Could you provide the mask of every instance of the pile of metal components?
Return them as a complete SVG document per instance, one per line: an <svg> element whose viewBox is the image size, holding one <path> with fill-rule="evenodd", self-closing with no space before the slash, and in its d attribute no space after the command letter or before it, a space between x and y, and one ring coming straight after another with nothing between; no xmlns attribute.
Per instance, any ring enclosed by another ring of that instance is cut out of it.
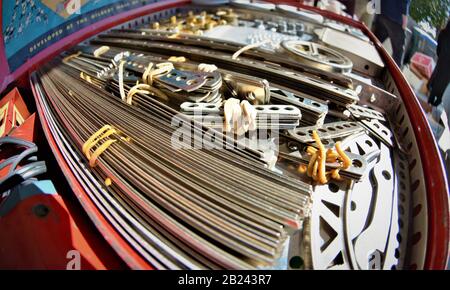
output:
<svg viewBox="0 0 450 290"><path fill-rule="evenodd" d="M405 245L397 236L406 234L407 227L400 229L397 210L400 184L407 185L396 172L407 165L402 149L391 131L388 117L377 102L384 97L395 101L396 97L379 87L375 70L355 72L353 58L343 49L337 51L315 33L318 29L337 29L335 25L312 13L291 10L284 6L255 6L241 2L232 7L195 9L187 8L163 21L154 22L130 29L113 29L75 47L36 72L32 78L38 101L46 106L45 115L52 123L52 132L65 153L65 157L85 185L99 209L136 251L156 268L182 268L337 269L402 268ZM323 162L328 182L318 182L300 169L307 167L318 170L313 158ZM342 148L351 163L345 166L339 156L327 161L310 153L334 154L335 148ZM356 32L338 28L340 33L372 44ZM330 172L339 173L339 178L331 177Z"/></svg>

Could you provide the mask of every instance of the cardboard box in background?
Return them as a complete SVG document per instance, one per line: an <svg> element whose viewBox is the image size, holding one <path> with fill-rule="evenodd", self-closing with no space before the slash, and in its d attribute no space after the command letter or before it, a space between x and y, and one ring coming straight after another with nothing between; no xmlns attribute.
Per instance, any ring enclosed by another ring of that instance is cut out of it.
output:
<svg viewBox="0 0 450 290"><path fill-rule="evenodd" d="M430 79L434 69L435 65L433 58L422 53L418 52L416 52L411 59L411 66L413 66L415 70L417 70L421 75L422 76L429 80Z"/></svg>

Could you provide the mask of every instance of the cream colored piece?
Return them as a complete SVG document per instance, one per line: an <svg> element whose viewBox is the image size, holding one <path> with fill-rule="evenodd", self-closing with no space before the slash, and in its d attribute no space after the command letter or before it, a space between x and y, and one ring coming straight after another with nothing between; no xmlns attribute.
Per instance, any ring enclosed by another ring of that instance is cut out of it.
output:
<svg viewBox="0 0 450 290"><path fill-rule="evenodd" d="M108 46L102 46L100 47L93 52L95 53L93 53L95 57L99 57L104 54L110 50L110 47Z"/></svg>
<svg viewBox="0 0 450 290"><path fill-rule="evenodd" d="M257 112L253 105L252 105L247 101L245 100L241 102L241 107L245 118L246 130L252 130L250 131L256 130L256 124Z"/></svg>
<svg viewBox="0 0 450 290"><path fill-rule="evenodd" d="M217 70L218 69L217 66L216 66L212 64L208 64L202 63L198 65L198 70L204 72L211 73Z"/></svg>
<svg viewBox="0 0 450 290"><path fill-rule="evenodd" d="M224 130L229 133L232 129L234 132L236 128L235 124L239 122L242 114L242 111L239 100L234 98L229 98L231 99L226 100L224 104Z"/></svg>

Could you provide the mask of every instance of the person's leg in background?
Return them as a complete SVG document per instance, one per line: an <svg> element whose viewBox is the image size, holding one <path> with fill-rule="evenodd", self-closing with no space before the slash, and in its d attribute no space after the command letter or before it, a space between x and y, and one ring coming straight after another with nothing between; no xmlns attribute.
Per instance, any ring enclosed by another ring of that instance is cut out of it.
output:
<svg viewBox="0 0 450 290"><path fill-rule="evenodd" d="M389 36L387 28L385 25L384 17L381 15L377 15L374 20L373 27L373 32L380 42L383 43L388 37Z"/></svg>
<svg viewBox="0 0 450 290"><path fill-rule="evenodd" d="M368 9L369 1L362 0L359 0L355 1L355 14L358 18L361 21L370 29L372 29L373 22L374 18L374 14L369 13Z"/></svg>
<svg viewBox="0 0 450 290"><path fill-rule="evenodd" d="M404 54L405 50L406 40L406 33L402 26L397 23L390 21L391 22L388 26L388 31L389 37L391 41L393 50L393 58L394 60L400 68L402 67Z"/></svg>
<svg viewBox="0 0 450 290"><path fill-rule="evenodd" d="M377 15L375 19L374 26L374 33L377 38L383 43L389 36L392 46L393 52L393 58L396 63L400 68L402 65L403 58L405 47L405 43L406 35L401 25L387 18L382 15Z"/></svg>

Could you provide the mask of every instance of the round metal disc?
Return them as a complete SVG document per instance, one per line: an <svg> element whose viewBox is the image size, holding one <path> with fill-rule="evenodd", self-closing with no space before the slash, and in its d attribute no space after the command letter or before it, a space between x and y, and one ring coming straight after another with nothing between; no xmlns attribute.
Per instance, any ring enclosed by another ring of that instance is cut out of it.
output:
<svg viewBox="0 0 450 290"><path fill-rule="evenodd" d="M282 41L281 48L298 61L307 65L327 71L343 73L349 72L352 70L353 64L350 59L336 51L322 45L313 42L294 40Z"/></svg>

